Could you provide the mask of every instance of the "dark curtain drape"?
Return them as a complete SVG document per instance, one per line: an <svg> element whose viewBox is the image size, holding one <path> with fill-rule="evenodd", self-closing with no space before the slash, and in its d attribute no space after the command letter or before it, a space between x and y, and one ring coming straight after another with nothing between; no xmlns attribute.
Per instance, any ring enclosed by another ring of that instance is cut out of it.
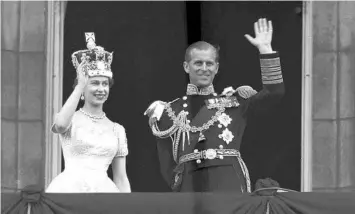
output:
<svg viewBox="0 0 355 214"><path fill-rule="evenodd" d="M301 131L301 94L302 16L294 11L301 7L302 2L133 2L68 2L66 10L64 44L64 79L63 100L65 101L73 90L72 86L76 75L71 62L71 55L74 51L86 48L84 32L95 32L97 44L114 53L112 68L114 73L115 84L111 90L109 99L103 108L109 118L123 125L126 129L130 153L127 159L127 172L134 192L158 192L171 191L160 176L155 142L143 113L150 103L155 100L172 100L184 94L187 81L187 77L182 67L186 46L201 39L221 47L220 71L215 83L216 89L220 92L228 86L250 85L258 90L262 89L257 50L243 37L245 33L253 34L253 22L262 16L272 20L274 24L274 34L273 47L281 53L286 89L286 95L280 104L265 114L255 115L248 125L241 150L250 171L253 183L259 178L270 177L279 182L282 187L300 190Z"/></svg>
<svg viewBox="0 0 355 214"><path fill-rule="evenodd" d="M272 214L332 214L337 213L346 214L350 214L354 213L355 205L355 193L277 193L273 195L267 195L263 196L251 194L214 193L142 193L120 194L109 193L87 194L46 194L40 191L38 188L29 186L24 189L21 193L3 193L1 199L1 213L8 214L71 214L92 214L103 213L107 214L120 213L138 213L153 214L160 213L195 214L199 213L220 214L263 214L267 213Z"/></svg>

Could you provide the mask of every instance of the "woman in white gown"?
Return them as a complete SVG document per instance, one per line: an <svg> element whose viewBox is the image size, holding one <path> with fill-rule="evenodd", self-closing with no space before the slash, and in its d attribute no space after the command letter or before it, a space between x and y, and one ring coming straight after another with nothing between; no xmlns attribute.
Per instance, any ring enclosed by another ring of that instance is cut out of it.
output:
<svg viewBox="0 0 355 214"><path fill-rule="evenodd" d="M126 171L126 157L128 153L126 134L123 126L113 122L108 119L103 111L103 104L108 98L110 86L113 84L112 74L110 66L112 61L112 54L95 44L95 38L93 33L86 33L87 49L73 53L72 57L74 66L77 72L77 83L74 90L60 111L55 117L55 121L52 127L52 131L59 134L62 146L65 163L65 170L53 180L46 190L46 192L55 193L76 193L107 192L131 192L130 185ZM107 169L112 162L113 181L107 176ZM78 112L76 109L80 99L84 100L84 105Z"/></svg>

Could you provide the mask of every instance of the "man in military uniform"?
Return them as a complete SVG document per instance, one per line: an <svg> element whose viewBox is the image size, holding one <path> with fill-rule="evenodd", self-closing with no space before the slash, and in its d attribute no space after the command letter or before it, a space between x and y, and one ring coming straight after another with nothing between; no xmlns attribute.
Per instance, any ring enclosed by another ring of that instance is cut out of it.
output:
<svg viewBox="0 0 355 214"><path fill-rule="evenodd" d="M279 56L277 52L273 51L271 44L272 36L272 22L265 19L260 19L254 24L255 38L245 35L249 42L259 49L260 55L261 73L263 85L263 89L257 93L250 87L246 86L239 87L235 91L232 87L226 88L219 96L215 92L213 86L213 79L219 68L218 58L219 60L218 50L207 42L198 42L193 44L186 50L184 66L185 71L189 74L190 82L187 86L186 95L171 102L154 101L144 114L149 115L149 123L153 133L158 139L157 145L161 171L164 178L174 191L189 192L229 191L244 192L251 192L250 181L248 171L241 157L239 150L248 116L251 112L269 108L283 96L284 88Z"/></svg>

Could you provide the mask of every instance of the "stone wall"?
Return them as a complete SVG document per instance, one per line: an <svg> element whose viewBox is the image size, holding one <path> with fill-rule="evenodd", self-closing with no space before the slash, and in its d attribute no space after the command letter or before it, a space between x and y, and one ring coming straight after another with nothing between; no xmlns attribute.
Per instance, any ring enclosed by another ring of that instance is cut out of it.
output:
<svg viewBox="0 0 355 214"><path fill-rule="evenodd" d="M355 13L355 2L313 2L313 100L313 189L316 191L344 191L355 190Z"/></svg>
<svg viewBox="0 0 355 214"><path fill-rule="evenodd" d="M1 8L1 93L1 184L1 191L14 191L19 190L27 185L36 184L43 186L44 182L45 148L44 133L45 113L46 61L46 2L18 1L1 1Z"/></svg>

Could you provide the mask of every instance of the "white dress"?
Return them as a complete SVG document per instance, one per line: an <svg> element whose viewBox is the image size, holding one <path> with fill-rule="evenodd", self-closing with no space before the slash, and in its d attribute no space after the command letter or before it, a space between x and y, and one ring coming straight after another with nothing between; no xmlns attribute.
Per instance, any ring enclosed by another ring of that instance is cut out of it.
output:
<svg viewBox="0 0 355 214"><path fill-rule="evenodd" d="M119 190L113 181L107 176L107 170L112 161L116 157L128 155L127 141L124 127L116 123L111 128L103 126L87 120L79 120L80 116L75 113L71 123L67 130L63 133L60 133L60 139L62 146L65 163L65 170L55 178L50 184L46 190L49 193L81 193L104 192L119 192ZM56 133L55 126L51 129Z"/></svg>

